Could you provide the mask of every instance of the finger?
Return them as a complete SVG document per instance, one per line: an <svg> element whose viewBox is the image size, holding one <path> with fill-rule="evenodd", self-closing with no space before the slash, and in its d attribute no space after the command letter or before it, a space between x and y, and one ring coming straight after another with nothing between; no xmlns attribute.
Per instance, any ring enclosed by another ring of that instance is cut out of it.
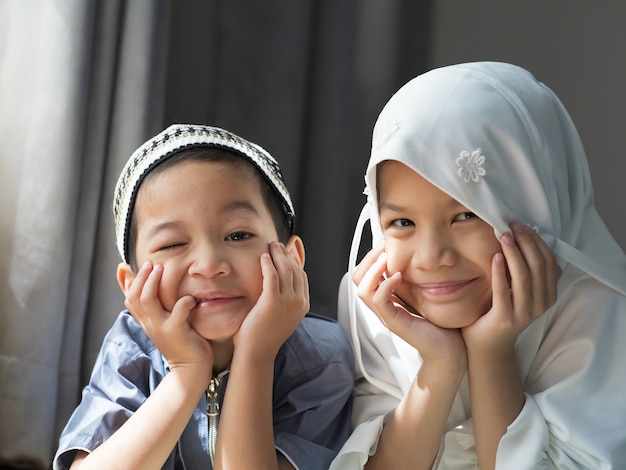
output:
<svg viewBox="0 0 626 470"><path fill-rule="evenodd" d="M529 270L523 257L511 233L505 233L500 239L502 250L506 263L510 277L510 283L513 299L513 313L517 316L529 316L532 309L533 296L532 287ZM526 318L521 319L526 322Z"/></svg>
<svg viewBox="0 0 626 470"><path fill-rule="evenodd" d="M376 260L371 264L369 269L362 275L360 281L357 285L357 295L363 299L367 305L368 299L372 298L374 294L378 289L380 285L384 280L384 276L383 275L386 270L387 264L387 256L385 252L381 252Z"/></svg>
<svg viewBox="0 0 626 470"><path fill-rule="evenodd" d="M559 264L556 255L539 234L533 230L531 230L531 235L538 249L545 260L546 274L546 282L544 282L546 290L547 301L551 305L556 301L557 295L557 285L563 271Z"/></svg>
<svg viewBox="0 0 626 470"><path fill-rule="evenodd" d="M261 254L260 260L263 283L263 290L262 295L266 293L275 292L279 291L278 285L279 286L278 274L272 258L269 252Z"/></svg>
<svg viewBox="0 0 626 470"><path fill-rule="evenodd" d="M152 262L146 261L140 269L135 277L126 293L126 297L132 302L134 301L138 301L142 291L143 287L149 276L152 270Z"/></svg>
<svg viewBox="0 0 626 470"><path fill-rule="evenodd" d="M141 304L144 308L151 309L157 309L162 310L162 307L158 298L158 291L163 272L163 266L158 264L153 266L151 273L150 272L141 292L140 297Z"/></svg>
<svg viewBox="0 0 626 470"><path fill-rule="evenodd" d="M492 270L492 309L496 312L511 312L513 308L511 296L511 291L507 276L506 264L504 256L502 253L496 253L492 259L491 272Z"/></svg>
<svg viewBox="0 0 626 470"><path fill-rule="evenodd" d="M375 307L373 310L384 325L389 329L397 333L402 333L402 330L408 330L410 326L411 317L408 311L404 307L399 305L394 302L395 297L394 292L400 285L402 281L401 273L397 272L381 283L379 288L374 295L373 300Z"/></svg>
<svg viewBox="0 0 626 470"><path fill-rule="evenodd" d="M362 260L356 267L352 275L352 279L357 285L361 282L364 275L376 261L384 251L384 245L381 241L378 245L368 252Z"/></svg>
<svg viewBox="0 0 626 470"><path fill-rule="evenodd" d="M197 301L192 295L186 295L177 300L172 310L171 319L175 324L181 324L187 321L190 315L191 310L197 305Z"/></svg>
<svg viewBox="0 0 626 470"><path fill-rule="evenodd" d="M510 224L515 233L516 242L529 272L530 286L532 297L532 309L530 313L532 319L542 314L553 302L550 291L556 293L555 286L553 288L548 285L556 283L554 279L550 277L548 265L551 263L552 256L549 249L543 251L542 247L547 248L541 237L528 226L517 223Z"/></svg>
<svg viewBox="0 0 626 470"><path fill-rule="evenodd" d="M282 244L274 241L269 244L269 250L271 258L276 274L276 278L278 282L277 287L278 291L282 293L289 293L293 291L294 281L294 271L290 262L290 257L287 252L286 247Z"/></svg>

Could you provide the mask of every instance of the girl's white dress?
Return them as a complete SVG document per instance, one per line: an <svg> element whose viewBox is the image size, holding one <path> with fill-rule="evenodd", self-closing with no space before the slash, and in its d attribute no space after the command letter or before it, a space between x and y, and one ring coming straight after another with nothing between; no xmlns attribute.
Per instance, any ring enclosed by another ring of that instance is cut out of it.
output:
<svg viewBox="0 0 626 470"><path fill-rule="evenodd" d="M376 165L385 159L402 161L492 225L497 236L508 230L509 221L518 220L532 225L555 252L563 269L557 303L519 335L516 347L519 371L526 397L525 405L500 442L497 454L497 469L626 469L626 257L606 228L593 206L593 193L585 153L571 118L555 94L526 71L510 64L486 62L443 67L419 76L400 89L384 108L375 126L371 157L366 176L368 201L357 226L350 259L350 269L342 282L339 295L339 319L352 341L357 362L357 376L353 416L354 431L331 466L331 470L362 469L369 455L374 454L387 412L394 409L410 387L422 361L417 351L384 327L377 317L357 298L349 275L354 267L365 220L370 220L374 241L380 237L376 198ZM477 469L468 386L465 378L457 392L434 469Z"/></svg>

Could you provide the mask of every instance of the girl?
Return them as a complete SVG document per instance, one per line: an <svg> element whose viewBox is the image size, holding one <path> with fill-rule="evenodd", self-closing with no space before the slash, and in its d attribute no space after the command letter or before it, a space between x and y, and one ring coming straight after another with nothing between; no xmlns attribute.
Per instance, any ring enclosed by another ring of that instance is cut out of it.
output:
<svg viewBox="0 0 626 470"><path fill-rule="evenodd" d="M366 179L369 202L360 218L351 252L349 272L340 289L339 318L352 340L358 367L353 414L354 430L330 469L379 468L509 468L513 469L564 468L622 468L626 463L626 369L623 365L626 344L626 257L596 212L586 156L573 122L555 94L525 70L510 64L488 62L455 65L433 70L408 82L390 99L376 122ZM355 267L362 229L370 217L375 248Z"/></svg>

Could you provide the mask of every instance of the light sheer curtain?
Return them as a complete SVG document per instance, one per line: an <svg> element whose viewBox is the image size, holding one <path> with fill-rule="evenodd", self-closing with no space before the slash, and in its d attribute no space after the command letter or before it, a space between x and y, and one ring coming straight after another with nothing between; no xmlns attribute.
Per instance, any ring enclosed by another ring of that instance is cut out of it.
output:
<svg viewBox="0 0 626 470"><path fill-rule="evenodd" d="M149 0L118 1L54 0L1 0L0 5L0 247L0 455L30 455L48 463L55 449L58 433L76 403L81 382L80 370L87 324L111 324L115 304L122 305L114 274L117 260L112 237L110 201L112 184L129 152L161 124L161 98L164 73L163 43L167 38L160 35L159 20L166 17L167 3Z"/></svg>
<svg viewBox="0 0 626 470"><path fill-rule="evenodd" d="M115 181L126 159L137 146L171 122L193 122L224 126L268 148L280 161L296 205L299 232L305 240L313 310L334 318L338 282L346 267L349 243L362 201L363 173L368 156L371 127L382 105L401 83L425 69L430 2L335 0L331 1L199 0L0 0L0 351L0 456L29 455L48 463L56 448L58 435L80 397L104 335L124 304L114 276L117 264L111 206Z"/></svg>

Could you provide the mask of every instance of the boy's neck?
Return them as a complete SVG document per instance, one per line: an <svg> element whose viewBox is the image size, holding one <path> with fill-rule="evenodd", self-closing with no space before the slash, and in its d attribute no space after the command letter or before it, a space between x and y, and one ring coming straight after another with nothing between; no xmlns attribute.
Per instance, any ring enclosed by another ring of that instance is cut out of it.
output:
<svg viewBox="0 0 626 470"><path fill-rule="evenodd" d="M221 372L229 368L232 360L234 349L233 341L231 339L224 341L211 341L211 346L213 350L214 357L213 372L213 376L217 376Z"/></svg>

